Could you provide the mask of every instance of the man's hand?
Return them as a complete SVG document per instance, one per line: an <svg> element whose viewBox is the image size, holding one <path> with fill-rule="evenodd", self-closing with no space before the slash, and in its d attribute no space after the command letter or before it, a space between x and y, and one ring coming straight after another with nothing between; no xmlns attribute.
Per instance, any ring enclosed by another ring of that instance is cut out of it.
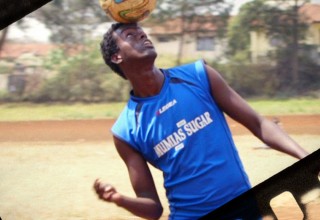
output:
<svg viewBox="0 0 320 220"><path fill-rule="evenodd" d="M108 202L112 202L117 203L118 199L119 201L120 196L119 194L114 187L108 184L102 183L98 178L96 181L95 179L94 185L93 187L100 199Z"/></svg>

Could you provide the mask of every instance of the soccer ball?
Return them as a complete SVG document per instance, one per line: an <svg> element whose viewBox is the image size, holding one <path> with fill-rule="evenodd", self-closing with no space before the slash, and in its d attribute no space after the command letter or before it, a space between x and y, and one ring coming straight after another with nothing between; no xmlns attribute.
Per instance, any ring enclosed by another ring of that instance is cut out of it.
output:
<svg viewBox="0 0 320 220"><path fill-rule="evenodd" d="M99 0L102 8L112 19L118 22L125 23L135 23L140 21L144 19L149 16L149 14L153 11L156 6L156 0Z"/></svg>

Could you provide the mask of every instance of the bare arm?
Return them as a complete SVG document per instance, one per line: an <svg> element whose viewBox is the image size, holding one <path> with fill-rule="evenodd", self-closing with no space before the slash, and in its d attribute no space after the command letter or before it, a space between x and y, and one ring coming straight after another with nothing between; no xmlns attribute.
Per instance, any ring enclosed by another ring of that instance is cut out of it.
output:
<svg viewBox="0 0 320 220"><path fill-rule="evenodd" d="M161 217L163 210L160 200L158 196L154 182L150 171L145 160L143 159L141 155L132 149L124 142L115 137L114 136L114 141L118 152L121 157L125 163L127 167L132 186L136 194L137 198L131 198L123 195L117 192L114 187L107 184L104 184L97 179L94 185L94 188L101 199L110 202L112 202L119 206L124 208L132 213L137 216L147 219L158 219Z"/></svg>
<svg viewBox="0 0 320 220"><path fill-rule="evenodd" d="M260 115L251 108L244 99L239 96L232 88L230 88L224 80L216 70L207 65L206 67L209 79L211 86L211 91L214 98L222 110L232 118L237 121L243 125L248 129L257 137L262 141L272 148L290 155L299 159L301 159L309 154L302 148L292 139L280 128L276 124Z"/></svg>

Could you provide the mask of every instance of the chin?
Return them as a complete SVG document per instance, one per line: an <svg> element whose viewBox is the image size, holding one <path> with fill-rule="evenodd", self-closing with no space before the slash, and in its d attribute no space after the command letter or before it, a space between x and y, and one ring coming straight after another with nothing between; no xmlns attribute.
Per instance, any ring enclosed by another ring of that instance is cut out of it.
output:
<svg viewBox="0 0 320 220"><path fill-rule="evenodd" d="M151 59L155 60L156 59L158 55L156 51L154 50L149 50L146 54L145 58Z"/></svg>

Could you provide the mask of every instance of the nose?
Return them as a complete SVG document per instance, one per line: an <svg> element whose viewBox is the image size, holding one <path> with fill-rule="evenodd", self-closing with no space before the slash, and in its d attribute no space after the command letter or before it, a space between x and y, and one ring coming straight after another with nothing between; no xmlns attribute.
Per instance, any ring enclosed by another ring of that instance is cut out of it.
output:
<svg viewBox="0 0 320 220"><path fill-rule="evenodd" d="M143 39L147 37L146 33L143 31L139 31L138 35L140 39Z"/></svg>

